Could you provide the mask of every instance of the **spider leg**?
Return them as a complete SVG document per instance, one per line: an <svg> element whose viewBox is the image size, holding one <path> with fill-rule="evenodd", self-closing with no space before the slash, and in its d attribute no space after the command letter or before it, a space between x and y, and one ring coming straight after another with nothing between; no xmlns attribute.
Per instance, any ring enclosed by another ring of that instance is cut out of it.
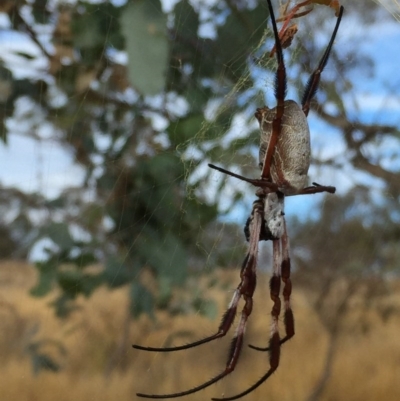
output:
<svg viewBox="0 0 400 401"><path fill-rule="evenodd" d="M292 312L291 306L290 299L292 291L292 285L290 276L291 272L290 249L289 237L287 232L287 228L285 218L284 221L284 231L283 235L281 239L282 260L281 269L281 277L284 284L283 292L284 306L284 323L286 335L282 340L281 344L287 341L295 335L293 310Z"/></svg>
<svg viewBox="0 0 400 401"><path fill-rule="evenodd" d="M216 333L212 335L191 343L180 346L170 347L147 347L135 344L131 346L136 349L141 350L153 352L171 352L189 349L212 341L219 338L224 337L229 330L233 323L235 318L238 304L241 297L241 289L242 283L240 283L233 296L228 308L224 314L219 327ZM243 265L242 270L244 270L246 259Z"/></svg>
<svg viewBox="0 0 400 401"><path fill-rule="evenodd" d="M307 83L301 102L303 111L307 117L310 107L310 103L316 92L320 81L321 74L326 65L337 33L341 20L343 13L345 7L341 6L340 9L336 24L329 43L324 54L321 59L319 64L315 71L312 73Z"/></svg>
<svg viewBox="0 0 400 401"><path fill-rule="evenodd" d="M283 217L284 225L284 231L282 236L280 240L280 244L282 253L281 272L281 278L284 285L283 291L284 307L284 316L285 336L280 341L280 345L285 343L295 335L294 320L293 312L291 306L290 299L292 291L292 285L290 277L291 268L290 253L289 238L287 233L287 229L286 222ZM250 348L260 351L270 351L270 347L260 347L249 345Z"/></svg>
<svg viewBox="0 0 400 401"><path fill-rule="evenodd" d="M223 316L219 327L216 333L212 335L191 343L180 346L170 347L147 347L139 345L132 345L133 348L146 351L155 352L171 352L189 349L209 342L219 338L224 337L231 327L235 319L238 304L242 295L243 287L243 278L235 291L235 292L226 311ZM244 275L247 268L248 260L248 254L242 265L241 272L241 277Z"/></svg>
<svg viewBox="0 0 400 401"><path fill-rule="evenodd" d="M253 203L252 220L250 223L250 238L248 252L244 260L241 271L241 281L235 293L227 312L224 317L220 327L224 326L224 322L230 322L226 326L224 336L229 329L234 319L239 299L243 296L245 303L241 312L241 317L234 337L231 344L228 360L224 371L202 384L186 391L168 394L149 394L137 393L136 395L140 397L156 399L175 398L191 394L201 390L215 383L232 372L235 368L241 352L246 325L249 317L252 311L253 303L253 296L256 286L256 271L258 252L258 245L263 222L264 206L264 200L260 198ZM206 339L208 342L217 337L219 333ZM201 340L194 344L203 343ZM190 344L186 347L190 348L192 345ZM181 350L182 347L175 347ZM279 297L279 287L278 289L278 299ZM143 350L148 348L139 348Z"/></svg>
<svg viewBox="0 0 400 401"><path fill-rule="evenodd" d="M232 397L216 398L212 398L213 401L228 401L240 398L248 394L257 388L271 376L275 372L279 365L280 357L280 350L281 342L279 332L279 318L281 307L281 301L279 296L280 292L282 258L281 239L275 239L273 242L273 274L270 280L270 296L273 302L271 314L272 315L271 336L268 349L269 351L269 357L270 369L254 384L243 392ZM288 292L289 287L287 287L287 276L286 279L284 291Z"/></svg>
<svg viewBox="0 0 400 401"><path fill-rule="evenodd" d="M263 178L259 179L254 179L248 178L212 164L208 164L209 167L218 171L222 173L252 184L252 185L265 190L268 189L265 193L266 194L269 192L275 192L279 191L279 186L272 182ZM298 192L287 196L307 195L325 192L331 193L335 193L336 188L331 186L325 186L312 182L313 186L308 187L304 188Z"/></svg>
<svg viewBox="0 0 400 401"><path fill-rule="evenodd" d="M293 195L307 195L319 193L324 192L333 193L331 194L335 193L336 189L335 187L329 186L325 186L312 182L313 186L307 187L296 193ZM292 195L287 195L290 196L294 196Z"/></svg>
<svg viewBox="0 0 400 401"><path fill-rule="evenodd" d="M208 164L209 167L218 171L222 173L233 177L238 179L249 183L256 187L261 188L267 188L271 191L268 192L273 192L278 191L279 188L277 184L273 183L270 181L262 178L260 179L254 179L248 178L238 174L232 172L223 168L216 166L212 164Z"/></svg>
<svg viewBox="0 0 400 401"><path fill-rule="evenodd" d="M276 54L278 65L275 80L275 96L277 101L276 114L272 122L272 131L264 159L261 175L262 179L270 179L270 169L276 145L282 129L282 119L284 112L284 103L287 87L286 71L283 56L281 43L279 37L274 14L271 2L271 0L268 0L268 6L275 39L276 49ZM258 109L255 114L256 118L260 121L261 116Z"/></svg>

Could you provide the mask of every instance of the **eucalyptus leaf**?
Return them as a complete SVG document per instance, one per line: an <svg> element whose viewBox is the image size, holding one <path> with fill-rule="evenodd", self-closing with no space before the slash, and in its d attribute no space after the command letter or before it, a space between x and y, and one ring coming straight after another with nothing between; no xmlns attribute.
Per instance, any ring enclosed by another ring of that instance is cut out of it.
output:
<svg viewBox="0 0 400 401"><path fill-rule="evenodd" d="M130 310L133 317L137 318L143 313L147 314L155 320L154 311L154 301L153 296L149 290L141 284L137 282L132 282L130 290Z"/></svg>
<svg viewBox="0 0 400 401"><path fill-rule="evenodd" d="M56 314L59 318L65 318L69 316L72 311L80 309L81 308L74 303L73 302L73 298L69 294L64 292L54 301L50 304L50 305L54 307Z"/></svg>
<svg viewBox="0 0 400 401"><path fill-rule="evenodd" d="M47 295L51 290L57 274L56 267L53 261L49 260L44 262L37 262L35 265L39 273L38 283L30 290L30 295L37 297L41 297Z"/></svg>
<svg viewBox="0 0 400 401"><path fill-rule="evenodd" d="M45 229L44 234L50 238L62 249L70 249L75 244L70 234L68 226L66 223L53 223Z"/></svg>
<svg viewBox="0 0 400 401"><path fill-rule="evenodd" d="M168 129L168 133L171 140L177 146L187 141L193 137L200 129L204 121L203 113L199 113L197 114L192 114L183 119L171 124Z"/></svg>
<svg viewBox="0 0 400 401"><path fill-rule="evenodd" d="M182 240L171 233L163 237L155 230L148 229L143 231L141 235L137 240L137 257L139 257L143 264L147 265L154 269L158 277L168 277L172 284L182 284L185 280L187 275L188 261L188 255L186 249L182 243Z"/></svg>
<svg viewBox="0 0 400 401"><path fill-rule="evenodd" d="M121 18L121 22L122 32L125 38L126 44L126 50L129 56L128 69L128 74L130 82L138 91L144 95L153 95L158 93L163 90L165 86L166 72L168 64L169 44L166 32L166 27L167 19L161 8L160 0L142 0L140 1L130 2L126 7Z"/></svg>
<svg viewBox="0 0 400 401"><path fill-rule="evenodd" d="M110 288L116 288L126 284L132 280L133 274L132 270L128 269L126 263L119 261L116 257L110 256L107 260L105 266L104 272L103 272L102 276L104 280Z"/></svg>

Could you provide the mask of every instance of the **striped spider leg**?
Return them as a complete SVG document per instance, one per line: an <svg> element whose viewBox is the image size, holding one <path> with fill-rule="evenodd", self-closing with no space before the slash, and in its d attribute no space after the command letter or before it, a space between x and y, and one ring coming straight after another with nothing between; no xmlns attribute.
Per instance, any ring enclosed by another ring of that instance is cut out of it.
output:
<svg viewBox="0 0 400 401"><path fill-rule="evenodd" d="M253 296L256 285L256 267L258 255L258 245L264 224L264 201L260 196L253 204L252 212L248 224L250 235L247 255L243 262L240 275L241 281L234 293L233 297L216 333L201 340L181 346L175 347L156 348L133 345L134 348L147 351L167 352L188 349L224 336L228 332L232 325L236 316L237 308L239 301L243 297L245 304L242 310L240 320L234 337L231 346L225 370L208 381L200 385L189 390L170 394L156 395L137 393L138 397L152 398L156 399L180 397L186 395L194 393L207 387L222 379L234 370L239 357L243 342L245 328L248 318L252 312L253 300Z"/></svg>
<svg viewBox="0 0 400 401"><path fill-rule="evenodd" d="M250 179L209 163L209 167L233 177L249 183L258 188L250 217L246 225L245 231L248 242L248 250L242 265L239 284L216 332L206 338L181 346L158 348L133 345L135 349L158 352L169 352L189 349L225 336L230 329L235 319L239 301L243 297L244 303L239 322L232 342L225 369L220 373L204 383L189 390L168 394L150 394L136 393L140 397L157 399L174 398L195 393L219 381L235 369L242 348L247 321L252 311L254 293L256 285L256 270L258 255L258 243L262 240L271 240L273 251L273 274L270 280L270 296L273 302L271 314L272 318L271 337L267 348L251 347L256 349L268 351L270 368L256 383L241 393L231 397L213 398L213 400L235 400L250 393L267 380L278 367L280 358L280 346L295 335L293 314L290 304L292 286L290 276L289 242L284 215L284 196L306 195L323 192L334 193L336 188L329 186L323 186L315 183L311 186L306 186L308 179L307 175L310 163L310 134L307 119L311 101L318 88L321 74L326 64L338 30L343 13L342 6L328 46L317 67L308 80L300 106L292 100L285 100L286 90L286 73L281 44L279 38L271 0L267 0L275 41L276 54L278 65L276 73L275 86L276 107L272 109L265 107L257 109L255 116L260 123L261 139L259 158L259 164L262 176L258 179ZM284 318L285 335L281 340L279 332L279 320L281 308L280 291L283 282Z"/></svg>

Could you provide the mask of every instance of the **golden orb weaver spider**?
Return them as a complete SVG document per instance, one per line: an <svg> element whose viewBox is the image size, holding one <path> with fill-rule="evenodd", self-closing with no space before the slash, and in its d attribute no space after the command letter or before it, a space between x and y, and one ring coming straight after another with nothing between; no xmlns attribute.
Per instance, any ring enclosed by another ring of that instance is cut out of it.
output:
<svg viewBox="0 0 400 401"><path fill-rule="evenodd" d="M340 24L344 9L340 8L336 24L328 45L317 67L307 82L300 106L292 100L285 100L287 83L285 65L271 0L267 0L275 41L276 56L278 65L276 73L275 86L276 107L272 108L265 107L257 109L255 116L260 125L261 137L259 164L262 172L260 179L250 179L211 164L210 167L223 173L249 183L258 188L256 192L257 199L254 201L251 214L246 224L245 233L249 244L247 254L242 264L240 276L241 280L215 334L194 342L182 346L158 348L133 345L135 349L157 352L169 352L189 349L225 336L230 329L235 319L239 301L243 296L244 304L228 356L228 360L223 371L204 383L188 390L169 394L150 394L136 393L140 397L158 399L175 398L195 393L217 382L232 372L236 367L243 344L245 328L253 306L253 296L256 286L256 272L258 253L258 243L262 240L271 240L273 249L273 274L270 280L270 296L273 302L272 311L272 328L268 348L251 347L257 350L268 351L270 368L258 381L244 391L234 396L221 398L211 398L215 401L231 401L247 395L267 380L279 366L281 345L295 335L294 320L290 299L292 290L290 275L291 266L289 254L289 242L284 215L284 196L306 195L323 192L334 193L336 188L313 183L311 187L306 187L310 162L310 134L307 119L311 101L317 91L322 71L326 65ZM282 281L283 285L282 295L283 299L285 335L282 339L279 333L279 319L281 310L280 287Z"/></svg>

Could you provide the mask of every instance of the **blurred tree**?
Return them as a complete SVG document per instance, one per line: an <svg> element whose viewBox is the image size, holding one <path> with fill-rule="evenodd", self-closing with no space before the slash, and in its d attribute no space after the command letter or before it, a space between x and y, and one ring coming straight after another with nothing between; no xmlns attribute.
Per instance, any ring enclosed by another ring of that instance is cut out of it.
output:
<svg viewBox="0 0 400 401"><path fill-rule="evenodd" d="M196 243L200 232L216 219L219 205L217 197L210 197L206 190L211 181L204 167L208 161L239 165L244 170L257 165L253 157L258 135L253 116L255 108L263 105L264 82L260 84L260 73L275 66L264 43L268 15L266 1L224 0L210 6L181 0L166 14L162 9L160 0L142 0L114 2L20 0L10 1L1 2L0 9L8 18L10 31L22 33L31 43L32 51L14 51L14 59L25 65L25 75L17 74L5 59L0 62L1 136L6 143L11 119L17 124L24 123L26 135L34 140L59 142L71 154L85 173L82 185L66 188L56 199L41 198L34 210L29 202L23 202L15 218L32 228L29 240L24 243L25 251L46 241L47 258L37 263L39 282L32 292L35 296L43 296L56 286L62 291L54 304L59 315L63 316L71 310L75 298L80 294L87 296L104 283L112 287L130 284L130 311L133 316L152 312L154 305L166 305L172 286L184 283L190 261L204 253ZM382 179L389 194L397 200L400 186L397 174L367 152L368 147L383 137L398 140L398 129L395 125L363 124L347 114L343 98L353 88L347 74L373 62L358 50L357 43L345 50L334 48L330 64L331 76L325 80L316 99L319 117L341 130L347 145L352 151L350 161L355 167ZM324 13L314 12L303 18L287 64L297 66L296 78L291 77L296 89L314 67L321 51L309 35L323 27L318 18L327 19L330 31L334 23L334 12L330 8L314 5ZM248 135L242 140L223 140L235 117L240 114L244 120ZM145 267L151 270L159 283L162 301L157 300L139 278ZM368 1L360 18L379 18L377 4ZM230 194L233 203L243 196L238 184ZM86 267L100 261L104 268L96 273ZM344 168L338 160L327 160L333 167ZM200 36L198 31L208 25L207 35ZM215 189L216 195L225 188L225 183ZM349 4L346 16L351 14L354 4ZM7 224L15 224L13 218L8 219ZM224 256L217 262L230 260Z"/></svg>
<svg viewBox="0 0 400 401"><path fill-rule="evenodd" d="M296 268L294 280L305 288L312 306L329 336L329 343L324 367L308 401L317 401L321 396L330 377L341 334L345 331L364 334L370 330L369 310L376 307L378 299L390 292L390 278L399 275L400 267L398 245L400 238L397 219L393 216L393 209L376 205L370 199L367 188L357 187L342 198L327 197L321 207L320 216L302 223L298 221L291 223L292 239L296 246L293 256ZM388 320L389 314L400 312L394 309L388 310L380 309L382 321Z"/></svg>

